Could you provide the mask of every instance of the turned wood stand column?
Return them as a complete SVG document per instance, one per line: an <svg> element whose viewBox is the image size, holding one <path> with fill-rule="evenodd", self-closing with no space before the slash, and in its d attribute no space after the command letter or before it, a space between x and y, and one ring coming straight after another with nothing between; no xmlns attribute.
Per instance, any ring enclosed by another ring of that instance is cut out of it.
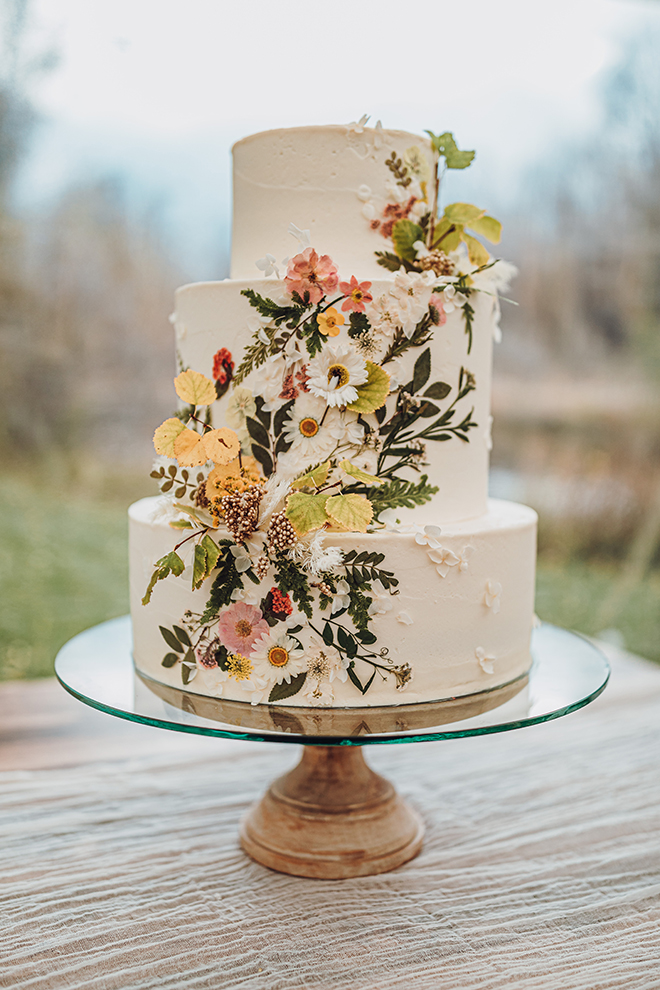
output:
<svg viewBox="0 0 660 990"><path fill-rule="evenodd" d="M318 879L338 879L370 875L392 870L416 856L421 848L424 828L420 818L397 794L392 784L369 768L360 746L304 746L301 761L293 770L274 781L262 799L252 807L242 823L240 836L243 849L256 861L279 872Z"/></svg>

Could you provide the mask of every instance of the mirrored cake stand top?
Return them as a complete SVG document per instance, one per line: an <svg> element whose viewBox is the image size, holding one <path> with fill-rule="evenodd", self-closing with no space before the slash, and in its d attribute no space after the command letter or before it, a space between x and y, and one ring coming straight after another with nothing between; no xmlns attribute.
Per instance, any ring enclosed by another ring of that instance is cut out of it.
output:
<svg viewBox="0 0 660 990"><path fill-rule="evenodd" d="M427 741L501 732L555 719L585 706L603 691L609 676L609 665L600 651L586 639L545 623L533 631L532 640L533 664L529 674L497 689L473 695L431 703L403 704L387 707L337 708L304 708L282 705L256 705L206 697L189 689L165 686L136 673L132 662L130 617L124 617L101 624L75 637L63 647L56 660L56 675L67 691L86 704L125 719L177 731L235 739L326 746Z"/></svg>

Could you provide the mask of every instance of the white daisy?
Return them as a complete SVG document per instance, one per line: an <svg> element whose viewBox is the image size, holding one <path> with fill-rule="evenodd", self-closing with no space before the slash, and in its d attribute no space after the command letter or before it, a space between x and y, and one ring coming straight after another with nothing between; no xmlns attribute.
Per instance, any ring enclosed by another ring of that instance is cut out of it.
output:
<svg viewBox="0 0 660 990"><path fill-rule="evenodd" d="M311 463L323 460L336 447L336 431L343 432L338 411L334 409L329 409L325 401L313 395L303 394L295 402L289 417L284 424L285 439L291 444L291 452Z"/></svg>
<svg viewBox="0 0 660 990"><path fill-rule="evenodd" d="M340 407L354 401L358 397L357 387L367 381L366 362L347 344L327 344L322 350L308 365L308 388L315 395L324 399L330 407Z"/></svg>
<svg viewBox="0 0 660 990"><path fill-rule="evenodd" d="M304 658L304 651L298 646L297 641L275 628L263 634L255 641L250 656L257 677L269 683L289 682L292 677L306 670L306 664Z"/></svg>

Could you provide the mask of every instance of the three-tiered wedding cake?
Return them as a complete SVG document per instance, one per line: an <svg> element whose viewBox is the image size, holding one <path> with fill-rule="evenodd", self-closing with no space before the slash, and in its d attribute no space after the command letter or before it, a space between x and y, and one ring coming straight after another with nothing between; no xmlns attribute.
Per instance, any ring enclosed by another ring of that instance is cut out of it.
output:
<svg viewBox="0 0 660 990"><path fill-rule="evenodd" d="M479 237L498 242L501 226L482 209L460 202L438 209L440 179L446 168L465 168L474 154L458 150L451 134L420 136L360 124L269 131L248 137L234 147L234 210L231 279L183 286L175 296L178 412L155 431L155 470L162 495L141 500L130 508L131 601L136 669L148 678L200 694L247 702L308 706L380 706L429 701L484 691L521 678L530 667L536 516L530 508L487 498L492 343L498 332L498 290L510 276L510 266L491 258Z"/></svg>

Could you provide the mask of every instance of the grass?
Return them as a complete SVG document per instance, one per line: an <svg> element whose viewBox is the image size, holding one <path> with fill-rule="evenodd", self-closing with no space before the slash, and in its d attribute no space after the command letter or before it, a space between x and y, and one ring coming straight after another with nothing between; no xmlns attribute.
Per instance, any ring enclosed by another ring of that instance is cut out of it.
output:
<svg viewBox="0 0 660 990"><path fill-rule="evenodd" d="M126 506L137 490L109 493L106 485L99 486L107 495L91 499L65 493L46 496L37 479L14 475L0 480L0 679L49 677L57 650L78 631L128 611ZM595 618L604 599L608 597L617 578L616 568L585 562L562 564L540 561L537 588L537 612L543 620L596 635ZM629 650L660 662L660 571L649 574L628 598L615 622Z"/></svg>

